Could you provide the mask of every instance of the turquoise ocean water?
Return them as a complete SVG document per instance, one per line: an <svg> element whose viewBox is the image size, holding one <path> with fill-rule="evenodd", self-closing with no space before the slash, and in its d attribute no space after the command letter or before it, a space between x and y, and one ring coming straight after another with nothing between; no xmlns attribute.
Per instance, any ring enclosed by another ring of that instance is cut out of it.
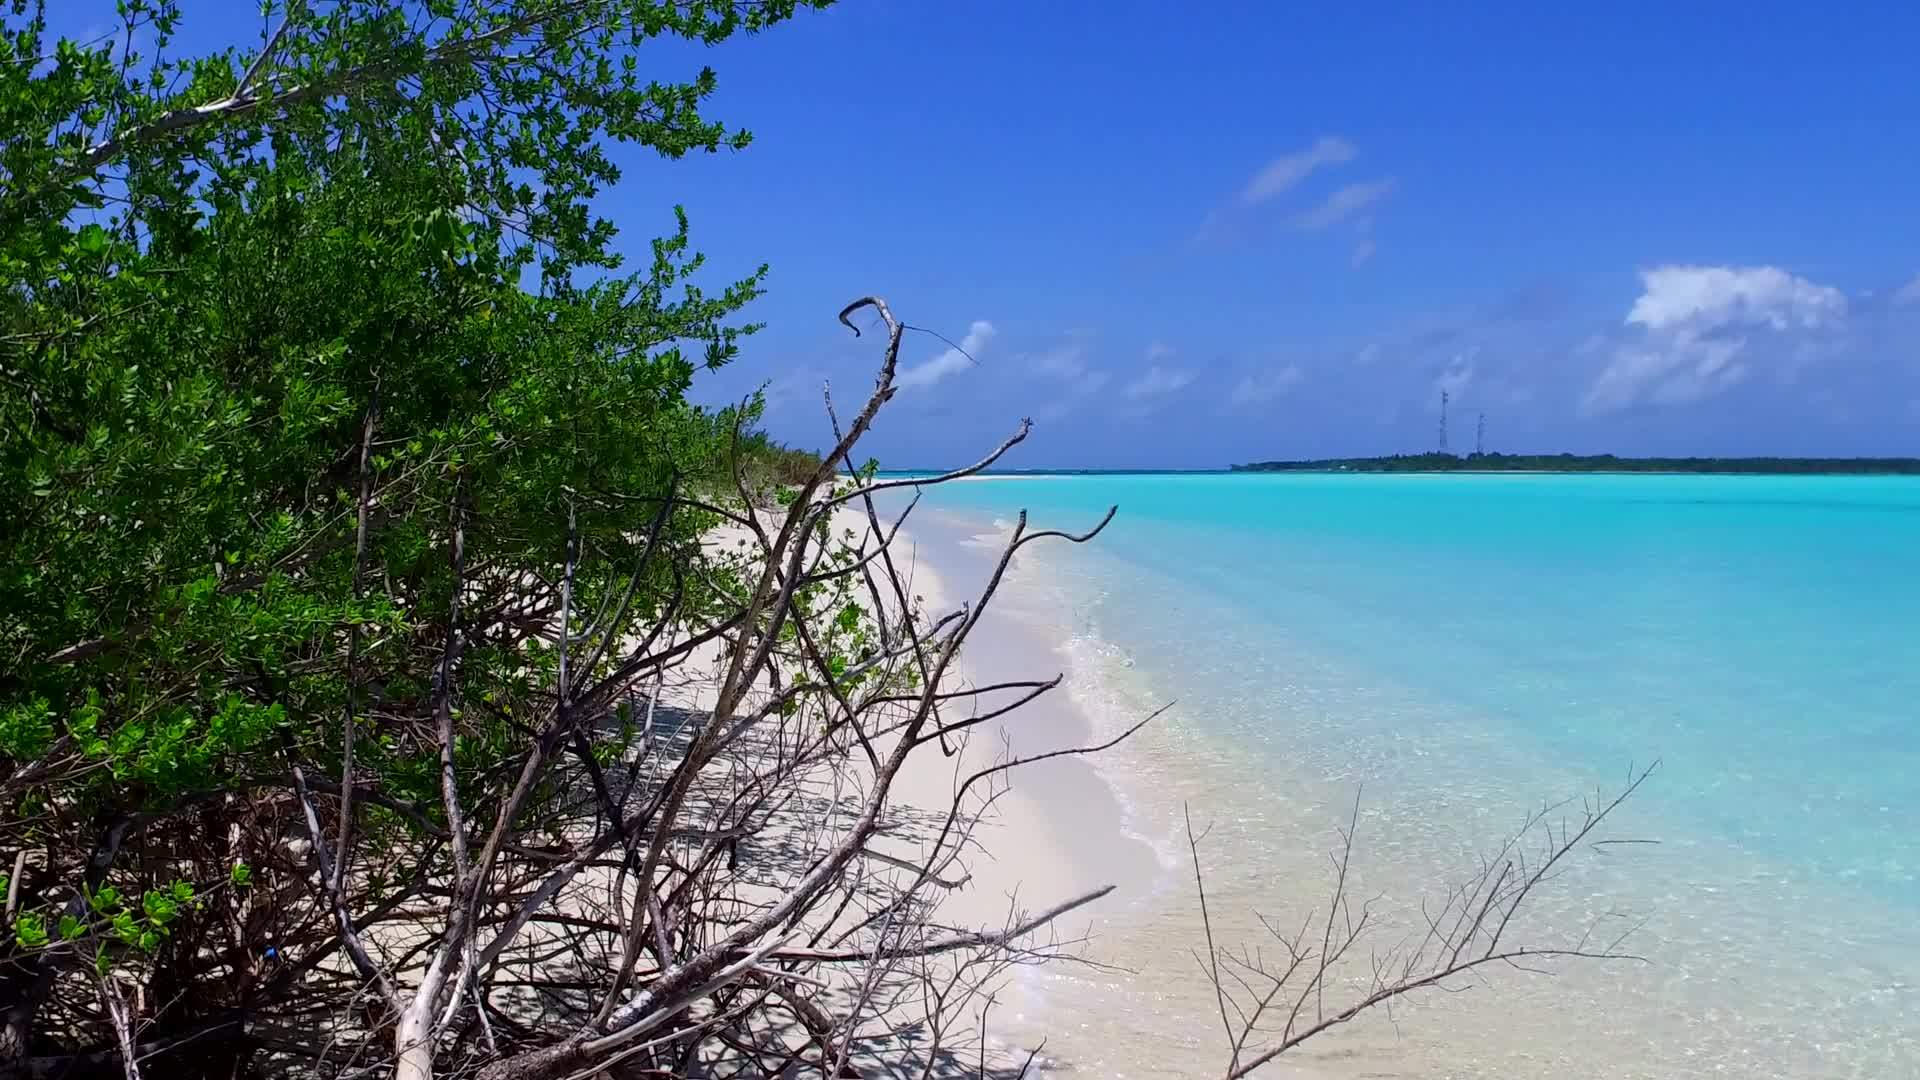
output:
<svg viewBox="0 0 1920 1080"><path fill-rule="evenodd" d="M1059 642L1080 703L1105 730L1176 700L1164 723L1104 765L1139 834L1162 851L1169 873L1134 913L1139 926L1165 927L1182 915L1180 814L1208 817L1227 903L1269 909L1308 905L1330 834L1360 794L1366 883L1392 895L1438 880L1541 801L1615 787L1632 764L1662 764L1610 834L1660 843L1591 850L1542 906L1542 925L1617 917L1650 963L1575 971L1506 989L1496 1034L1467 1035L1492 993L1355 1037L1367 1075L1920 1076L1920 540L1920 481L1902 478L1602 476L1117 475L995 479L930 491L923 513L984 534L1026 509L1033 527L1081 529L1118 503L1117 520L1092 546L1051 546L1022 561L1010 604ZM1121 1007L1176 1012L1195 1007L1191 986ZM1138 998L1123 980L1083 990ZM1512 1028L1516 1018L1546 1026L1538 1042ZM1198 1034L1180 1054L1202 1055L1209 1044Z"/></svg>

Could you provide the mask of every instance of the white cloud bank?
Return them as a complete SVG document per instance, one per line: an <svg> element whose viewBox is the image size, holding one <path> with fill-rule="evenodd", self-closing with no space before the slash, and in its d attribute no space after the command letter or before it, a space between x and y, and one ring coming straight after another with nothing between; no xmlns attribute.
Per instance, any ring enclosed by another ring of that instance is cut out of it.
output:
<svg viewBox="0 0 1920 1080"><path fill-rule="evenodd" d="M975 320L957 348L950 347L938 356L903 372L896 378L896 386L905 389L929 386L972 365L974 361L969 358L969 353L976 356L997 332L992 324L984 320Z"/></svg>
<svg viewBox="0 0 1920 1080"><path fill-rule="evenodd" d="M1841 292L1771 266L1745 267L1672 265L1642 271L1642 292L1626 316L1626 325L1643 330L1640 339L1618 347L1581 402L1585 413L1609 413L1643 402L1666 405L1695 401L1723 392L1749 376L1750 343L1756 338L1774 338L1829 330L1845 324L1848 303Z"/></svg>
<svg viewBox="0 0 1920 1080"><path fill-rule="evenodd" d="M1654 330L1709 330L1728 325L1767 326L1780 331L1794 326L1816 328L1845 318L1846 300L1838 290L1800 278L1775 267L1734 268L1730 267L1668 266L1642 272L1643 291L1625 320Z"/></svg>

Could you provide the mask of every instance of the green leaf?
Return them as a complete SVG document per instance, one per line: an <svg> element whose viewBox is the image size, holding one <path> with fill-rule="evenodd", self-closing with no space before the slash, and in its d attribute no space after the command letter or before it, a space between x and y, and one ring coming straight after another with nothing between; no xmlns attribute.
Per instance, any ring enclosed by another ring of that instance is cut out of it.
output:
<svg viewBox="0 0 1920 1080"><path fill-rule="evenodd" d="M47 944L49 939L44 922L38 914L23 914L16 919L15 928L16 943L23 948L38 948Z"/></svg>
<svg viewBox="0 0 1920 1080"><path fill-rule="evenodd" d="M81 254L96 258L104 254L110 246L110 241L104 229L97 224L88 224L80 230L75 239L75 247Z"/></svg>
<svg viewBox="0 0 1920 1080"><path fill-rule="evenodd" d="M555 493L580 492L578 595L622 613L608 640L641 640L683 577L687 618L710 616L739 591L739 571L698 544L716 515L688 504L665 520L658 550L627 606L597 602L621 594L661 498L676 481L702 498L730 493L733 466L784 500L821 462L756 434L762 403L718 411L697 404L695 372L738 356L766 270L713 282L678 207L601 216L633 150L672 158L744 144L744 134L706 115L717 84L711 71L647 83L636 55L679 42L700 47L785 19L796 5L614 0L597 29L579 4L524 0L266 4L286 37L261 86L372 72L389 90L323 106L195 113L192 106L229 97L257 45L253 31L183 0L123 0L139 50L111 45L57 47L31 16L12 20L1 40L8 202L0 262L0 337L8 342L0 388L0 499L12 514L0 548L0 759L45 767L9 812L46 837L90 835L101 822L162 810L183 827L148 831L141 859L161 882L90 892L83 933L148 948L219 876L202 843L237 825L257 852L263 825L250 801L201 798L280 779L289 751L318 763L340 761L340 716L381 708L361 726L355 761L384 792L437 803L437 762L418 741L451 592L449 507L469 504L468 549L502 580L547 581L564 545ZM456 782L488 805L553 679L554 657L475 640L461 658ZM513 24L540 60L523 66L439 44ZM83 170L85 139L167 118L123 141L132 154ZM374 430L366 481L378 518L363 552L355 540L367 422ZM382 820L393 844L425 842L408 822ZM358 641L358 679L342 663L348 638ZM251 867L233 864L229 884L250 887ZM216 976L187 973L188 1000Z"/></svg>
<svg viewBox="0 0 1920 1080"><path fill-rule="evenodd" d="M143 896L142 907L149 920L158 925L164 925L178 914L178 904L169 893L158 891L150 891Z"/></svg>

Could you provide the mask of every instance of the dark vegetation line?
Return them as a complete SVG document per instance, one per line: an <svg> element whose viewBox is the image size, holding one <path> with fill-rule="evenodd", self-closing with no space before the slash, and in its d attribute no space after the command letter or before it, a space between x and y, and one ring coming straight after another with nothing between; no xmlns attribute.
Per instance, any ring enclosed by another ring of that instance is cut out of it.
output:
<svg viewBox="0 0 1920 1080"><path fill-rule="evenodd" d="M1491 453L1460 455L1427 453L1370 457L1278 460L1233 465L1220 469L1073 468L997 469L985 472L994 476L1096 476L1223 475L1231 473L1302 472L1424 473L1457 472L1640 473L1789 475L1920 475L1920 458L1660 457L1641 458L1600 455ZM886 476L936 475L940 470L924 469L881 470Z"/></svg>
<svg viewBox="0 0 1920 1080"><path fill-rule="evenodd" d="M722 476L731 476L737 470L752 488L793 486L805 483L821 465L822 459L818 452L798 449L778 442L761 430L743 432L738 441L736 455Z"/></svg>
<svg viewBox="0 0 1920 1080"><path fill-rule="evenodd" d="M1622 457L1614 455L1537 455L1492 453L1463 455L1428 453L1374 457L1268 461L1231 466L1232 472L1352 472L1375 473L1490 472L1617 473L1920 475L1920 458L1681 457Z"/></svg>

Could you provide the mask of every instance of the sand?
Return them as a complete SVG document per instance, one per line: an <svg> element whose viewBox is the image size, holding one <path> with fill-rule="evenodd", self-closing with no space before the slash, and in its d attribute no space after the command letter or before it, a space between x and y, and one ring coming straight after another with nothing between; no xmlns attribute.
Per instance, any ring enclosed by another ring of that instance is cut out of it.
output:
<svg viewBox="0 0 1920 1080"><path fill-rule="evenodd" d="M1112 914L1139 902L1161 868L1150 849L1122 834L1120 804L1087 758L1058 757L998 774L995 797L973 826L974 848L963 858L966 884L941 893L934 920L955 929L998 930L1021 916L1110 885L1113 893L1073 911L1028 940L1079 959L1049 960L1045 969L1012 966L994 976L970 1010L970 1025L945 1037L977 1047L983 1023L991 1056L1015 1065L1050 1037L1054 1046L1062 1019L1046 1008L1046 985L1063 968L1086 970L1102 956L1101 928ZM925 822L943 819L966 777L1009 760L1098 742L1094 725L1073 704L1064 685L1008 714L973 727L950 756L931 744L913 754L891 792L901 820ZM977 602L998 550L977 539L929 527L924 545L917 530L898 534L892 551L903 576L931 618ZM945 681L949 690L1061 676L1066 660L1030 626L990 606ZM697 711L710 703L718 651L687 665L684 677L663 696ZM903 828L879 850L911 860L932 829ZM865 513L843 508L832 521L835 534L868 534ZM736 550L745 536L729 527L710 534L709 545ZM979 699L977 709L984 712L1013 699L1016 695ZM968 705L949 706L948 723L967 716Z"/></svg>
<svg viewBox="0 0 1920 1080"><path fill-rule="evenodd" d="M982 850L969 861L973 880L942 908L942 920L986 927L1004 925L1011 909L1040 910L1097 888L1112 886L1114 892L1065 916L1036 939L1075 943L1066 951L1077 957L1014 973L998 990L987 1024L990 1039L1015 1049L1057 1048L1073 1017L1049 1006L1049 986L1087 976L1115 977L1116 972L1091 966L1113 952L1102 932L1116 914L1141 905L1164 869L1151 849L1123 833L1121 805L1091 757L1065 756L1020 766L1004 774L1008 782L975 833ZM932 754L913 760L896 788L897 798L910 805L944 809L960 777L992 764L1100 742L1108 738L1074 702L1065 683L1037 699L974 730L964 749L952 759ZM971 536L928 524L898 538L896 551L931 613L976 603L1000 551L1001 537ZM1066 664L1061 645L1009 611L1012 598L1003 590L970 637L950 683L956 687L1063 676ZM1040 1062L1071 1068L1043 1053Z"/></svg>

